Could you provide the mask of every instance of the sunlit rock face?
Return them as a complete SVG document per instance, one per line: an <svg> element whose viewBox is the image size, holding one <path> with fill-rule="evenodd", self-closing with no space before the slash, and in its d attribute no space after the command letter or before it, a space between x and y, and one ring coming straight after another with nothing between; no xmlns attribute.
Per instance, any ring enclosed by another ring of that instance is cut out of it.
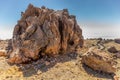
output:
<svg viewBox="0 0 120 80"><path fill-rule="evenodd" d="M113 59L111 55L105 52L98 49L94 49L93 47L89 49L88 52L85 53L82 57L82 63L83 63L88 66L94 70L101 71L106 73L110 73L115 74L116 70L117 70L115 66L116 65L116 61L114 60Z"/></svg>
<svg viewBox="0 0 120 80"><path fill-rule="evenodd" d="M32 60L36 60L40 58L42 56L47 55L52 56L57 55L61 53L63 54L73 52L78 48L82 47L83 45L83 40L82 31L78 24L74 15L69 15L69 13L67 9L59 10L55 11L51 9L45 8L44 6L40 8L34 7L34 6L30 4L25 12L21 12L21 18L18 22L14 29L12 41L12 46L13 50L9 53L9 57L8 62L11 63L24 63Z"/></svg>

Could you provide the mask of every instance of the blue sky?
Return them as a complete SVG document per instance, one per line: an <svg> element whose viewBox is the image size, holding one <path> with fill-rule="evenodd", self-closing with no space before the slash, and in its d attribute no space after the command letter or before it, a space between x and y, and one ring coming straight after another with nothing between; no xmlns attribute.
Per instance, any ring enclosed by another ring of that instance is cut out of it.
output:
<svg viewBox="0 0 120 80"><path fill-rule="evenodd" d="M95 33L94 28L98 29L100 28L102 32L102 28L105 27L110 27L112 28L117 26L117 28L120 27L120 0L1 0L0 5L0 38L11 38L13 29L15 25L20 18L21 11L25 11L25 10L30 2L32 4L35 6L40 7L43 5L49 8L55 9L56 10L66 8L69 10L70 14L72 14L76 15L78 23L79 23L84 30L83 31L83 32L86 37L91 35L94 36L94 33L90 35L88 34L94 31ZM91 29L93 30L89 30L89 28ZM102 35L107 35L105 34L104 34ZM119 30L118 32L120 32ZM116 34L118 34L117 32ZM116 36L115 34L114 36ZM116 30L115 31L116 33Z"/></svg>

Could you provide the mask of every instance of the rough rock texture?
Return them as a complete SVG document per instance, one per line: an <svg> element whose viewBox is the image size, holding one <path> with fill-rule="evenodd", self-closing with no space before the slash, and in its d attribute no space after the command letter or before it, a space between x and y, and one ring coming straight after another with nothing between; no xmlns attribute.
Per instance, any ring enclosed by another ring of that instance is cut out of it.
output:
<svg viewBox="0 0 120 80"><path fill-rule="evenodd" d="M115 39L114 41L119 44L120 44L120 39Z"/></svg>
<svg viewBox="0 0 120 80"><path fill-rule="evenodd" d="M83 46L83 40L82 31L77 23L76 19L74 15L69 15L68 10L66 9L55 11L51 9L45 8L44 6L40 8L34 7L34 6L30 4L27 9L26 11L21 13L21 18L18 22L14 29L12 41L12 47L13 49L11 53L9 53L9 58L8 62L13 63L22 63L27 62L31 60L35 60L44 55L48 55L52 56L56 55L60 53L66 53L75 51L78 47L79 48Z"/></svg>
<svg viewBox="0 0 120 80"><path fill-rule="evenodd" d="M116 48L113 46L109 48L108 47L108 51L111 53L117 53L118 52Z"/></svg>
<svg viewBox="0 0 120 80"><path fill-rule="evenodd" d="M108 54L102 51L95 49L90 48L90 50L82 56L82 63L83 63L90 67L94 70L96 70L108 73L115 73L116 71L115 65L115 61L113 61L112 57Z"/></svg>

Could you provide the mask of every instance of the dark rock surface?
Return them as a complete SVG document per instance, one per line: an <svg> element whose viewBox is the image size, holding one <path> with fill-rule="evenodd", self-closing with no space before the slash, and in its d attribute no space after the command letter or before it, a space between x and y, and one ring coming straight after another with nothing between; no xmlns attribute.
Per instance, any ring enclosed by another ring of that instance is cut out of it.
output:
<svg viewBox="0 0 120 80"><path fill-rule="evenodd" d="M108 47L108 51L111 53L117 53L119 51L113 46L109 48Z"/></svg>
<svg viewBox="0 0 120 80"><path fill-rule="evenodd" d="M21 18L18 22L14 29L12 41L12 48L13 50L9 53L9 57L8 62L11 63L22 63L27 62L32 60L36 60L40 57L45 55L54 56L61 53L63 54L66 53L73 52L78 48L82 47L83 45L83 40L82 31L77 23L76 19L74 15L69 15L69 13L67 9L59 10L55 11L51 9L45 8L44 6L40 8L34 7L34 6L30 4L27 9L26 11L21 13Z"/></svg>
<svg viewBox="0 0 120 80"><path fill-rule="evenodd" d="M120 44L120 39L115 39L114 41L119 44Z"/></svg>

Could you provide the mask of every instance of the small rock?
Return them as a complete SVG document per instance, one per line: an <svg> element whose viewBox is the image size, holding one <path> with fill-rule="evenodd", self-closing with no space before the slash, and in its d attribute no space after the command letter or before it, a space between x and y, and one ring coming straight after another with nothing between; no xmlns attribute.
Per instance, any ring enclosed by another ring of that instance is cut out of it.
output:
<svg viewBox="0 0 120 80"><path fill-rule="evenodd" d="M118 52L116 48L113 46L109 48L108 47L108 51L111 53L117 53Z"/></svg>
<svg viewBox="0 0 120 80"><path fill-rule="evenodd" d="M114 41L119 44L120 44L120 39L115 39Z"/></svg>

